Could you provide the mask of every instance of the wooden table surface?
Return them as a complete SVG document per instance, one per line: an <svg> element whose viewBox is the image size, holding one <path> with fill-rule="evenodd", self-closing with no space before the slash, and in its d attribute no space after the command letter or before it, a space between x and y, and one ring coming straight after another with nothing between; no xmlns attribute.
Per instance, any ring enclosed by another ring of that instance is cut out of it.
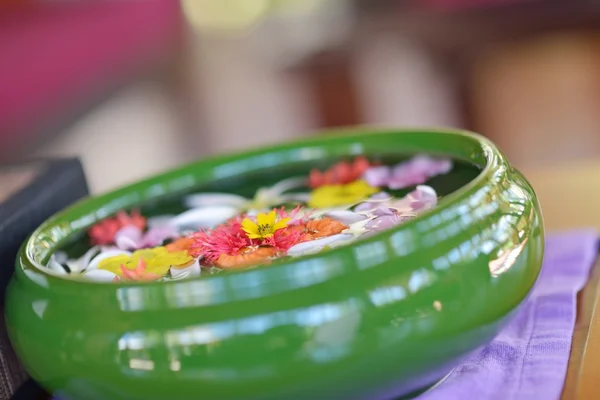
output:
<svg viewBox="0 0 600 400"><path fill-rule="evenodd" d="M585 227L594 227L600 230L600 202L600 161L555 166L542 169L522 170L533 186L540 200L547 231ZM596 261L587 284L578 296L578 311L568 369L562 396L562 400L585 400L600 399L600 384L598 377L600 370L600 306L598 306L600 293L600 260Z"/></svg>

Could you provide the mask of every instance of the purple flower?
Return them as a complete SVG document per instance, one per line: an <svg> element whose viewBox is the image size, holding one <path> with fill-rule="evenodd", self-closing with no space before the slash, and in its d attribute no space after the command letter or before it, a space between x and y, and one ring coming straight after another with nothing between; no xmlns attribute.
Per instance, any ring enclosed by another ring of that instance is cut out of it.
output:
<svg viewBox="0 0 600 400"><path fill-rule="evenodd" d="M434 189L428 186L420 185L401 199L397 200L386 193L379 193L373 196L366 201L356 206L354 210L355 216L361 216L363 219L352 218L348 215L343 215L345 223L351 223L363 221L371 218L364 227L369 231L378 231L391 228L417 216L421 212L425 211L434 207L437 203L437 195ZM343 213L352 213L350 210Z"/></svg>
<svg viewBox="0 0 600 400"><path fill-rule="evenodd" d="M388 193L384 192L380 192L371 196L368 200L357 205L354 209L354 211L359 212L370 210L377 207L379 205L391 201L393 197Z"/></svg>
<svg viewBox="0 0 600 400"><path fill-rule="evenodd" d="M383 166L370 167L363 175L363 179L365 179L369 185L379 187L388 187L393 190L400 189L407 187L424 183L430 178L439 175L447 173L451 170L453 165L451 160L447 159L437 159L424 155L418 155L407 161L400 163L393 167Z"/></svg>
<svg viewBox="0 0 600 400"><path fill-rule="evenodd" d="M145 232L138 228L133 226L128 226L124 227L117 232L115 236L115 243L118 248L125 250L131 250L154 247L162 244L165 240L178 238L179 234L176 228L168 225L155 227Z"/></svg>
<svg viewBox="0 0 600 400"><path fill-rule="evenodd" d="M415 213L421 212L432 208L437 204L438 196L434 189L429 186L423 185L418 185L416 189L407 194L405 197L392 203L392 207L400 211L403 211Z"/></svg>

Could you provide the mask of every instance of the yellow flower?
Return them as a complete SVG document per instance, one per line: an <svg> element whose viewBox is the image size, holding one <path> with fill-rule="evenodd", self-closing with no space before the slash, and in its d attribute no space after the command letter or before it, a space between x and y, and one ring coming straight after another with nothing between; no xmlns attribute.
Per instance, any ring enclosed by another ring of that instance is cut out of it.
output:
<svg viewBox="0 0 600 400"><path fill-rule="evenodd" d="M284 218L276 221L277 217L275 209L268 213L259 213L256 217L257 222L255 222L249 218L245 218L242 222L242 228L250 239L262 239L271 238L277 230L287 227L287 224L290 218Z"/></svg>
<svg viewBox="0 0 600 400"><path fill-rule="evenodd" d="M325 208L346 205L351 205L367 198L371 195L379 191L379 189L371 186L364 180L356 180L356 181L346 184L323 185L312 191L310 197L308 204L310 207L317 208Z"/></svg>
<svg viewBox="0 0 600 400"><path fill-rule="evenodd" d="M146 272L162 276L166 275L171 266L181 266L190 264L195 260L185 250L169 252L166 248L161 246L149 249L138 250L129 255L121 255L110 257L100 261L98 268L110 271L122 277L121 265L130 270L135 270L139 263L143 259L146 265Z"/></svg>

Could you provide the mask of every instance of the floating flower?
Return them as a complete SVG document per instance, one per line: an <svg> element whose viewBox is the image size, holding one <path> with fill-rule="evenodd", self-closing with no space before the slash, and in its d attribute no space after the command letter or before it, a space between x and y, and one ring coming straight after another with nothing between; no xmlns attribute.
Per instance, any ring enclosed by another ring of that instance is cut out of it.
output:
<svg viewBox="0 0 600 400"><path fill-rule="evenodd" d="M424 155L416 156L409 160L398 164L394 167L384 166L378 166L367 169L362 176L371 186L382 187L387 187L393 190L401 189L407 187L424 183L430 178L439 175L448 173L452 168L452 161L448 159L437 159Z"/></svg>
<svg viewBox="0 0 600 400"><path fill-rule="evenodd" d="M136 227L141 230L145 229L146 221L147 220L136 211L132 211L130 216L125 212L120 212L114 217L105 219L91 227L88 232L93 245L105 245L114 243L115 236L118 231L125 227L130 226Z"/></svg>
<svg viewBox="0 0 600 400"><path fill-rule="evenodd" d="M122 254L102 259L98 264L98 269L109 271L117 275L122 276L122 265L131 270L139 266L140 260L144 260L146 271L155 275L164 276L168 273L171 266L180 267L191 265L194 261L193 257L189 255L187 251L180 251L170 252L164 247L156 247L151 249L138 250L130 254Z"/></svg>
<svg viewBox="0 0 600 400"><path fill-rule="evenodd" d="M378 194L373 196L363 203L356 206L353 211L346 210L330 212L328 215L340 221L349 225L349 231L359 234L373 232L391 228L415 217L420 213L434 207L437 203L437 195L434 189L428 186L420 185L414 190L401 199L395 199L389 195L385 196Z"/></svg>
<svg viewBox="0 0 600 400"><path fill-rule="evenodd" d="M273 247L263 246L249 246L242 249L236 254L221 254L215 263L215 266L225 269L231 269L242 268L254 265L270 263L272 258L279 254L278 250Z"/></svg>
<svg viewBox="0 0 600 400"><path fill-rule="evenodd" d="M319 238L331 236L340 233L349 227L339 221L329 217L324 217L324 218L312 220L308 221L305 226L305 240L313 240Z"/></svg>
<svg viewBox="0 0 600 400"><path fill-rule="evenodd" d="M304 241L297 244L288 249L287 254L288 256L295 257L317 253L327 248L334 248L341 245L346 244L354 240L355 236L350 233L341 233L312 240Z"/></svg>
<svg viewBox="0 0 600 400"><path fill-rule="evenodd" d="M432 187L424 185L418 185L415 190L409 193L401 199L392 202L392 207L401 212L407 212L405 211L416 213L431 209L437 205L438 195Z"/></svg>
<svg viewBox="0 0 600 400"><path fill-rule="evenodd" d="M330 185L322 186L314 190L311 194L309 202L308 201L309 206L316 208L325 208L353 204L358 202L379 191L378 189L369 185L365 180L358 180L348 184Z"/></svg>
<svg viewBox="0 0 600 400"><path fill-rule="evenodd" d="M247 236L240 226L221 225L211 231L207 232L199 232L192 235L194 242L190 247L190 250L203 256L204 261L207 265L219 267L225 269L244 267L257 264L270 262L271 257L278 255L279 251L276 247L270 246L262 246L252 242ZM275 235L269 239L274 241Z"/></svg>
<svg viewBox="0 0 600 400"><path fill-rule="evenodd" d="M167 225L160 227L150 228L145 234L140 228L130 225L122 228L115 234L114 241L117 247L124 250L132 250L153 247L162 245L165 240L177 238L179 235L178 231L173 226Z"/></svg>
<svg viewBox="0 0 600 400"><path fill-rule="evenodd" d="M349 163L345 161L339 162L324 172L314 169L311 172L309 178L309 187L314 189L324 185L347 184L359 179L370 166L369 161L365 158L361 156L354 159L352 163Z"/></svg>
<svg viewBox="0 0 600 400"><path fill-rule="evenodd" d="M194 242L193 238L187 237L181 237L166 245L165 246L166 250L170 252L184 251L189 252L191 246Z"/></svg>
<svg viewBox="0 0 600 400"><path fill-rule="evenodd" d="M285 218L277 220L277 214L275 210L273 210L267 214L265 213L259 213L256 217L256 222L249 218L248 217L242 220L241 225L244 231L250 239L265 239L273 237L274 233L279 230L288 226L288 222L291 218Z"/></svg>
<svg viewBox="0 0 600 400"><path fill-rule="evenodd" d="M195 256L202 256L206 264L215 264L222 254L231 255L238 255L245 249L253 244L246 234L242 229L240 224L223 224L218 226L214 229L209 231L202 231L192 234L191 238L193 242L189 247L190 252Z"/></svg>
<svg viewBox="0 0 600 400"><path fill-rule="evenodd" d="M270 187L258 189L254 197L250 199L235 194L219 193L202 193L189 195L184 198L184 204L191 209L173 217L170 223L180 229L189 228L194 230L201 229L211 229L242 213L254 213L268 210L274 206L293 201L307 202L309 194L303 193L292 193L286 194L287 191L305 186L307 181L306 177L295 177L283 180Z"/></svg>
<svg viewBox="0 0 600 400"><path fill-rule="evenodd" d="M149 271L146 266L146 264L143 259L139 259L138 263L136 267L132 269L124 265L120 265L120 277L115 277L114 281L119 281L123 280L128 281L153 281L161 278L165 275L159 275Z"/></svg>

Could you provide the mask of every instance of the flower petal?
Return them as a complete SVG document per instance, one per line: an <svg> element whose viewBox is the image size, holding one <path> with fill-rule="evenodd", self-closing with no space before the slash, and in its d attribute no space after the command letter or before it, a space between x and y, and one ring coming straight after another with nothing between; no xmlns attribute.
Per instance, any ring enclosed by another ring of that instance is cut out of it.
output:
<svg viewBox="0 0 600 400"><path fill-rule="evenodd" d="M142 240L143 234L141 229L137 227L130 225L122 228L115 234L114 241L117 247L123 250L135 249L141 247Z"/></svg>
<svg viewBox="0 0 600 400"><path fill-rule="evenodd" d="M128 251L122 250L107 250L94 257L90 262L85 271L90 271L98 268L98 264L104 259L115 256L122 255L131 255L132 253Z"/></svg>
<svg viewBox="0 0 600 400"><path fill-rule="evenodd" d="M79 272L85 270L89 264L92 258L96 256L100 252L102 251L100 246L94 246L87 251L83 256L77 259L73 260L66 260L66 264L71 272L71 273L75 272Z"/></svg>
<svg viewBox="0 0 600 400"><path fill-rule="evenodd" d="M338 221L345 225L349 225L363 220L367 218L367 216L356 213L352 211L344 210L335 210L337 211L332 211L325 214L325 215Z"/></svg>
<svg viewBox="0 0 600 400"><path fill-rule="evenodd" d="M291 218L287 217L289 218L285 218L281 219L278 221L273 225L273 232L278 231L276 230L282 229L288 226L289 221L291 221Z"/></svg>
<svg viewBox="0 0 600 400"><path fill-rule="evenodd" d="M172 278L192 277L199 276L201 272L199 261L197 258L192 265L184 268L180 268L170 267L170 274Z"/></svg>
<svg viewBox="0 0 600 400"><path fill-rule="evenodd" d="M62 264L65 264L68 260L68 255L66 252L62 251L56 251L54 252L55 260L58 262Z"/></svg>
<svg viewBox="0 0 600 400"><path fill-rule="evenodd" d="M212 207L197 208L186 211L172 219L172 224L180 229L188 228L195 229L210 229L220 224L237 215L239 211L238 208L227 206L210 206Z"/></svg>
<svg viewBox="0 0 600 400"><path fill-rule="evenodd" d="M200 193L196 194L192 194L184 197L183 201L185 206L189 208L200 208L218 206L226 206L233 207L237 209L244 208L248 201L245 197L234 194L224 193Z"/></svg>
<svg viewBox="0 0 600 400"><path fill-rule="evenodd" d="M67 274L67 270L57 261L54 254L52 254L48 262L47 267L54 272L63 275Z"/></svg>
<svg viewBox="0 0 600 400"><path fill-rule="evenodd" d="M112 282L118 275L106 270L94 269L85 272L81 275L84 279L97 282Z"/></svg>
<svg viewBox="0 0 600 400"><path fill-rule="evenodd" d="M392 169L387 166L376 166L367 169L363 174L363 179L371 186L379 187L382 186L386 186L388 182L391 177L391 173Z"/></svg>
<svg viewBox="0 0 600 400"><path fill-rule="evenodd" d="M417 188L409 193L403 198L392 203L390 207L396 210L400 213L418 213L433 208L437 203L437 194L432 187L424 185L419 185Z"/></svg>
<svg viewBox="0 0 600 400"><path fill-rule="evenodd" d="M293 246L286 252L288 256L296 257L304 255L313 254L317 253L322 250L326 246L331 246L337 242L345 242L351 240L354 235L342 233L318 239L300 243Z"/></svg>
<svg viewBox="0 0 600 400"><path fill-rule="evenodd" d="M248 236L252 238L255 237L260 237L259 233L258 224L253 221L253 220L249 218L246 218L242 220L241 225L243 230Z"/></svg>
<svg viewBox="0 0 600 400"><path fill-rule="evenodd" d="M166 225L168 226L153 228L147 231L143 237L141 245L144 247L153 247L161 245L165 240L170 239L174 239L179 237L178 231L175 227Z"/></svg>

